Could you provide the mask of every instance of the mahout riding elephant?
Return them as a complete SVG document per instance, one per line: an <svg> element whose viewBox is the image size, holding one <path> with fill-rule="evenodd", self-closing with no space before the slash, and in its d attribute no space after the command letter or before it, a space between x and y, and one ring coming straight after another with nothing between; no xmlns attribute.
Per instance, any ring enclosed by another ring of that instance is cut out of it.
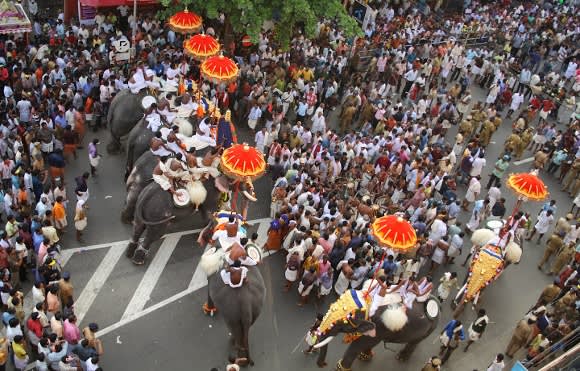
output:
<svg viewBox="0 0 580 371"><path fill-rule="evenodd" d="M127 154L125 178L126 180L133 168L135 163L140 157L143 154L149 150L151 140L155 135L155 133L147 127L147 123L145 118L142 118L130 131L127 138ZM179 132L187 137L191 137L195 132L193 128L197 127L197 117L190 117L189 119L181 118L174 120L174 124L179 128Z"/></svg>
<svg viewBox="0 0 580 371"><path fill-rule="evenodd" d="M240 287L234 288L224 284L219 271L224 267L223 249L219 248L203 255L200 264L208 277L208 305L216 308L223 318L233 338L233 350L235 354L230 354L230 359L234 359L238 365L245 366L255 364L250 356L249 343L249 330L260 314L265 301L265 283L260 271L257 266L247 266L248 271L246 280Z"/></svg>
<svg viewBox="0 0 580 371"><path fill-rule="evenodd" d="M132 236L126 251L126 255L131 258L134 263L139 265L144 264L152 243L161 238L166 232L171 221L175 220L193 219L195 214L200 214L202 221L200 224L205 226L208 222L210 215L210 211L218 209L219 196L220 192L212 185L206 182L205 187L207 191L206 199L199 207L199 213L194 211L195 207L191 205L183 207L176 207L171 193L162 189L156 182L151 182L139 192L136 201ZM144 239L140 239L143 234Z"/></svg>
<svg viewBox="0 0 580 371"><path fill-rule="evenodd" d="M145 88L137 94L133 94L129 89L125 89L118 92L113 99L110 104L107 116L107 122L109 126L109 130L111 135L111 139L107 146L108 153L118 153L121 146L120 138L127 135L137 122L143 118L144 110L142 103L142 99L149 94Z"/></svg>
<svg viewBox="0 0 580 371"><path fill-rule="evenodd" d="M126 197L124 206L121 212L121 220L123 223L130 224L133 220L138 197L144 188L153 181L152 176L154 170L157 165L159 160L158 156L154 155L151 151L148 150L141 155L135 163L132 170L126 180ZM212 149L208 148L198 152L201 157L202 156ZM220 179L220 184L227 184L228 182ZM207 183L214 181L210 179ZM209 187L213 189L213 185Z"/></svg>
<svg viewBox="0 0 580 371"><path fill-rule="evenodd" d="M317 337L314 347L320 349L317 364L323 368L326 364L327 348L333 337L342 333L356 338L350 344L337 364L337 370L349 370L357 357L362 360L370 360L373 355L372 350L379 342L406 344L396 357L401 360L407 360L415 348L421 341L429 336L437 327L439 315L439 303L434 297L430 297L426 302L415 302L410 309L399 303L378 306L373 315L369 317L369 306L364 304L366 293L362 290L348 290L336 302L331 305L321 324L315 333Z"/></svg>

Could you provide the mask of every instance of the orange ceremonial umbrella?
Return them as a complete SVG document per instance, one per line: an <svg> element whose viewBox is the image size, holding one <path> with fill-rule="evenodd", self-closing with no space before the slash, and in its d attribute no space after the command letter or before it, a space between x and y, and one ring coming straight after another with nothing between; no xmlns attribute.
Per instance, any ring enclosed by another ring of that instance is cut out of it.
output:
<svg viewBox="0 0 580 371"><path fill-rule="evenodd" d="M238 77L239 69L235 62L229 58L220 55L218 56L213 56L206 59L204 61L201 65L201 72L203 77L215 83L226 83L236 79Z"/></svg>
<svg viewBox="0 0 580 371"><path fill-rule="evenodd" d="M220 49L220 45L216 39L211 36L203 34L198 34L193 36L184 42L183 46L186 53L197 59L202 60L206 58L214 55L218 53Z"/></svg>
<svg viewBox="0 0 580 371"><path fill-rule="evenodd" d="M544 200L549 194L547 187L541 179L534 173L519 173L515 174L511 174L507 180L507 186L520 196L529 200L538 201Z"/></svg>
<svg viewBox="0 0 580 371"><path fill-rule="evenodd" d="M185 34L198 32L201 28L202 24L202 19L197 13L191 12L187 8L184 10L176 13L168 19L168 24L171 29L176 32Z"/></svg>
<svg viewBox="0 0 580 371"><path fill-rule="evenodd" d="M243 144L235 144L223 151L220 163L222 172L234 179L245 179L247 178L256 179L263 175L266 169L266 164L263 153L245 143Z"/></svg>
<svg viewBox="0 0 580 371"><path fill-rule="evenodd" d="M393 215L388 215L376 219L371 226L371 233L377 240L381 244L400 251L404 251L416 246L417 238L415 230L411 223L399 216Z"/></svg>

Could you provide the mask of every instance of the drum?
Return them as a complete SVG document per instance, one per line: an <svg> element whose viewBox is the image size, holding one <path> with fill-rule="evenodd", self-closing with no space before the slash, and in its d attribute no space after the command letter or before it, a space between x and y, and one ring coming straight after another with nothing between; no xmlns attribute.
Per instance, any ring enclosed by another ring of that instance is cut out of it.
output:
<svg viewBox="0 0 580 371"><path fill-rule="evenodd" d="M502 220L488 220L486 223L486 228L493 231L497 233L503 227L504 223Z"/></svg>
<svg viewBox="0 0 580 371"><path fill-rule="evenodd" d="M190 202L190 196L186 189L177 189L173 194L173 200L176 207L186 207Z"/></svg>
<svg viewBox="0 0 580 371"><path fill-rule="evenodd" d="M439 304L437 300L431 297L426 303L425 306L425 313L428 318L432 320L436 319L439 315L440 307L439 309Z"/></svg>
<svg viewBox="0 0 580 371"><path fill-rule="evenodd" d="M253 245L248 245L250 246L246 246L246 251L247 255L255 261L258 262L260 262L262 258L262 255L260 250L257 246Z"/></svg>
<svg viewBox="0 0 580 371"><path fill-rule="evenodd" d="M156 104L156 100L155 97L147 95L141 100L141 104L142 106L145 110L149 108L152 104Z"/></svg>

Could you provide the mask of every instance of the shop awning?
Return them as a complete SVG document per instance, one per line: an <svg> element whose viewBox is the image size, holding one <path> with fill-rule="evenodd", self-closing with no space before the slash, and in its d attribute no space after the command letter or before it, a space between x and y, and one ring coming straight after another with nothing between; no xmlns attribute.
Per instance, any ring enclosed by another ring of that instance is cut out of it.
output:
<svg viewBox="0 0 580 371"><path fill-rule="evenodd" d="M19 4L4 0L0 4L0 34L10 34L32 32L32 26L30 21L24 10L20 4Z"/></svg>
<svg viewBox="0 0 580 371"><path fill-rule="evenodd" d="M97 8L104 7L114 7L122 5L132 6L135 2L132 0L80 0L80 3L85 6L89 6ZM137 5L149 5L156 4L158 0L137 0Z"/></svg>

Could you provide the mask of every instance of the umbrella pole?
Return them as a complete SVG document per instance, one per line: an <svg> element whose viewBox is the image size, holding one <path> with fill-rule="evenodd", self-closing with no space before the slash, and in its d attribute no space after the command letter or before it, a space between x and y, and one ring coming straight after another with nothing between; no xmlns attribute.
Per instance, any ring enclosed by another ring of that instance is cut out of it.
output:
<svg viewBox="0 0 580 371"><path fill-rule="evenodd" d="M512 212L510 217L507 224L511 226L514 220L515 216L519 210L523 201L521 197L518 197L516 204L515 204Z"/></svg>
<svg viewBox="0 0 580 371"><path fill-rule="evenodd" d="M237 213L237 201L239 190L239 180L235 182L233 195L232 196L232 210Z"/></svg>

